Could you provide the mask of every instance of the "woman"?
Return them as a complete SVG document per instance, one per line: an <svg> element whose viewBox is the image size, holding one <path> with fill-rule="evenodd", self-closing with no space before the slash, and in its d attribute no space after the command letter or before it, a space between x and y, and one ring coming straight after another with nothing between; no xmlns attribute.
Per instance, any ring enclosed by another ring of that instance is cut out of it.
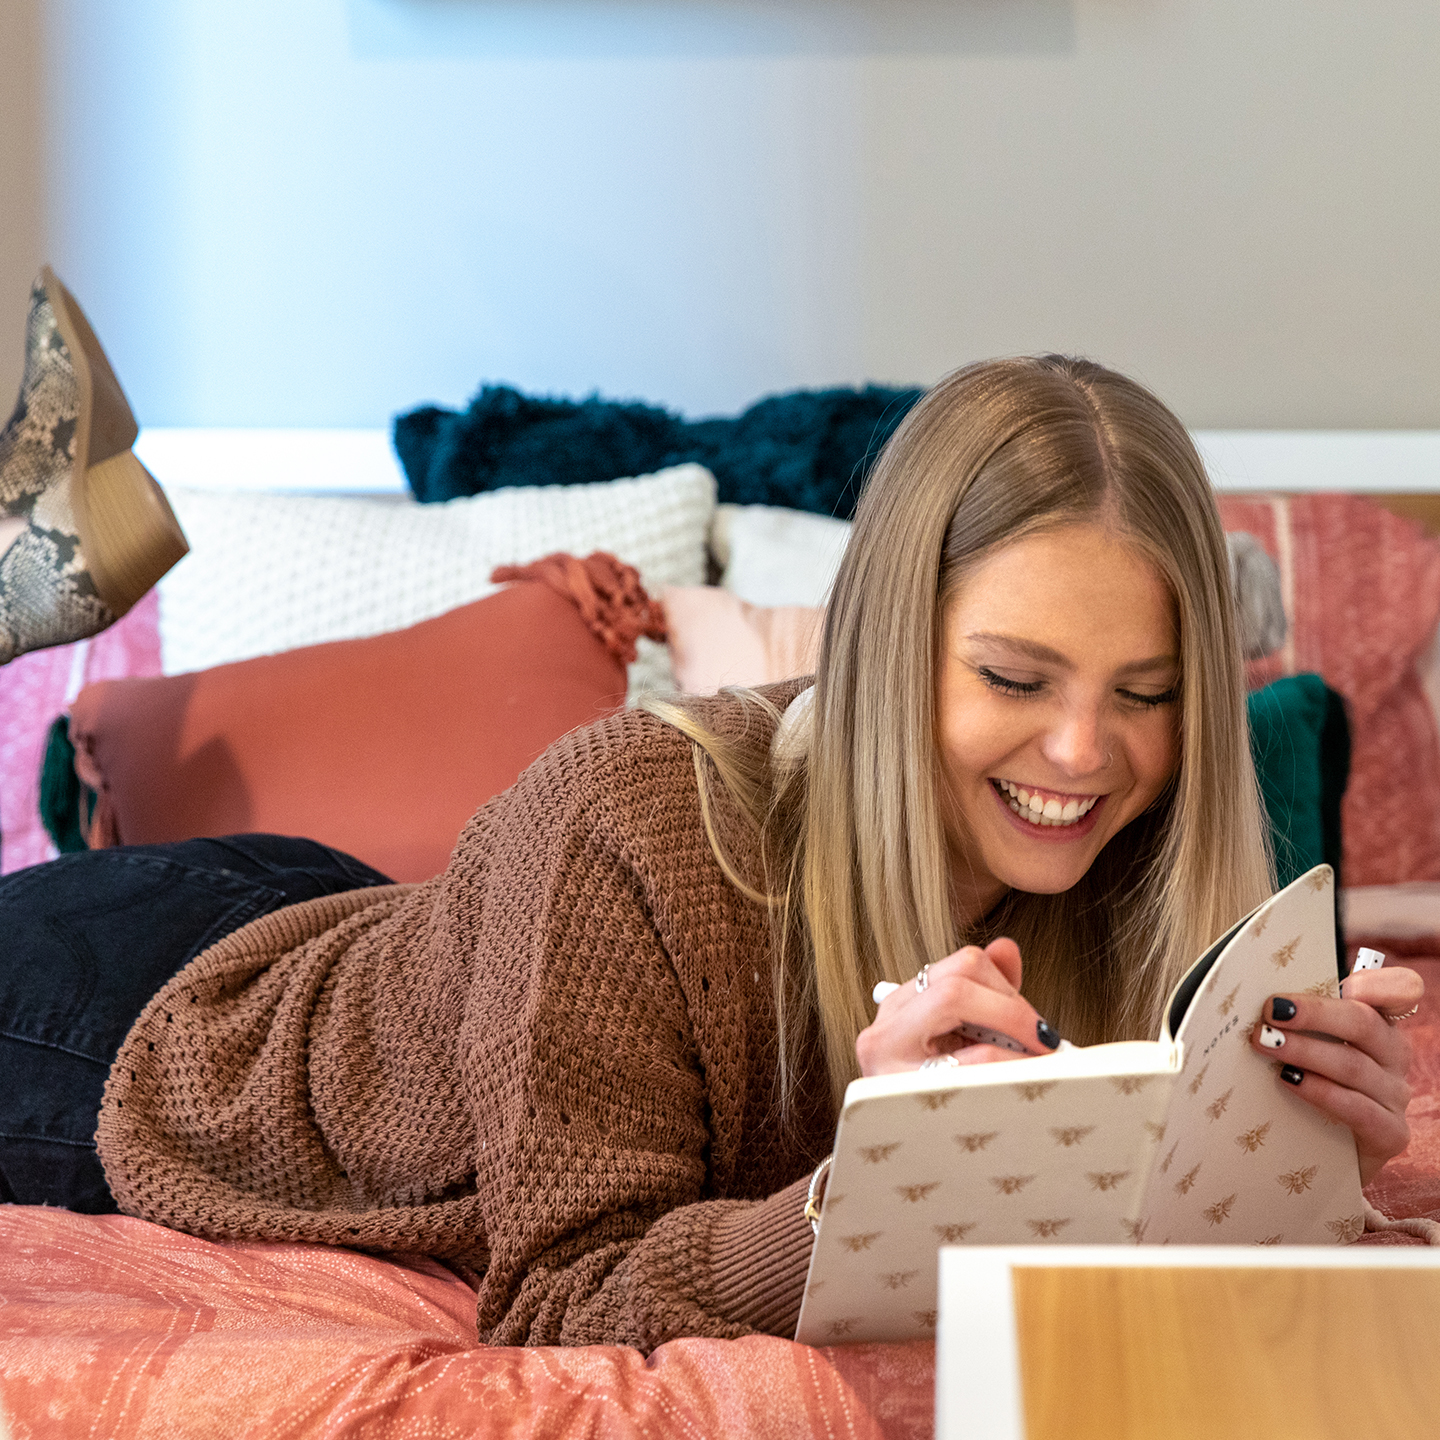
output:
<svg viewBox="0 0 1440 1440"><path fill-rule="evenodd" d="M33 1014L83 945L54 943L101 869L164 870L192 908L131 898L117 879L82 939L94 953L128 914L148 932L124 954L126 985L159 990L125 1037L98 1110L105 1204L215 1238L304 1240L447 1256L479 1270L478 1333L488 1343L624 1343L649 1349L674 1336L793 1332L812 1238L803 1210L811 1172L828 1152L843 1086L856 1074L910 1068L953 1052L958 1064L1003 1059L1009 1052L959 1040L967 1021L1015 1038L1026 1051L1153 1034L1165 993L1205 943L1269 893L1269 866L1246 737L1243 690L1222 535L1201 465L1181 425L1143 389L1095 365L1050 357L976 365L939 384L901 425L870 479L829 611L816 683L651 707L568 735L469 823L444 874L420 887L392 886L313 846L289 866L282 841L240 837L225 857L187 845L71 857L0 886L0 927L30 916L29 978L5 1013ZM1419 977L1390 968L1354 979L1345 1001L1295 995L1264 1018L1285 1029L1301 1096L1354 1129L1364 1178L1405 1145L1407 1042L1382 1019L1419 999ZM224 917L199 902L218 869ZM878 1006L871 987L916 976ZM71 1138L94 1120L76 1101ZM93 1026L91 1084L104 1052Z"/></svg>

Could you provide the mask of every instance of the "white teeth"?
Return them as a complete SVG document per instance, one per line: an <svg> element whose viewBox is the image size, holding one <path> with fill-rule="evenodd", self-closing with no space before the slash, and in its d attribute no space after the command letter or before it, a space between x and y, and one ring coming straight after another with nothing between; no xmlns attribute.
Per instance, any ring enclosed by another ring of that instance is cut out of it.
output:
<svg viewBox="0 0 1440 1440"><path fill-rule="evenodd" d="M1093 796L1083 800L1072 799L1064 802L1053 798L1047 801L1038 793L1034 793L1007 780L993 782L1009 797L1009 807L1018 815L1035 825L1047 827L1066 827L1075 823L1091 811L1100 797Z"/></svg>

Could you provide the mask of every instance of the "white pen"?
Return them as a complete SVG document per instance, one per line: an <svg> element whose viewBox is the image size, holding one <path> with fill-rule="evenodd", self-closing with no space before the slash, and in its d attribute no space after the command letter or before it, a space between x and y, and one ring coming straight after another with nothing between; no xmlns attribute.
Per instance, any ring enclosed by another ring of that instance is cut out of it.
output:
<svg viewBox="0 0 1440 1440"><path fill-rule="evenodd" d="M1359 947L1356 958L1347 978L1359 972L1379 969L1383 966L1386 958L1384 953L1377 950L1365 947ZM1343 982L1340 990L1343 997Z"/></svg>
<svg viewBox="0 0 1440 1440"><path fill-rule="evenodd" d="M962 1021L955 1031L963 1038L974 1043L987 1044L1019 1054L1029 1055L1034 1053L1012 1037L988 1028ZM901 987L895 982L881 981L876 983L872 991L872 999L877 1005ZM1056 1051L1073 1048L1071 1042L1061 1039L1055 1047Z"/></svg>

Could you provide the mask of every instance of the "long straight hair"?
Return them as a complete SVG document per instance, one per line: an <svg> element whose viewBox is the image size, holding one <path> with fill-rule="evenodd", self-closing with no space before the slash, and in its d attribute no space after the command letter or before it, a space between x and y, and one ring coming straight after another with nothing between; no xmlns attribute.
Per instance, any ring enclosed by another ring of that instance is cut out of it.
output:
<svg viewBox="0 0 1440 1440"><path fill-rule="evenodd" d="M1248 744L1243 671L1223 533L1201 459L1180 422L1142 386L1089 361L1045 356L978 363L948 376L917 404L882 451L865 488L826 615L812 705L781 759L717 737L681 702L651 702L649 708L690 736L710 841L727 875L772 914L783 1099L788 1111L807 1046L819 1039L836 1104L858 1071L854 1040L873 1017L872 988L878 980L904 981L927 962L1006 933L1022 948L1025 996L1067 1037L1085 1044L1153 1034L1170 988L1206 943L1268 895L1274 876ZM946 603L987 555L1023 537L1086 520L1107 526L1142 551L1170 587L1180 635L1180 742L1178 768L1158 801L1113 838L1077 885L1058 895L1011 892L988 917L957 916L951 893L950 838L937 742L936 684ZM754 887L725 856L708 821L712 770L759 832L762 884ZM775 706L755 692L736 693L777 722Z"/></svg>

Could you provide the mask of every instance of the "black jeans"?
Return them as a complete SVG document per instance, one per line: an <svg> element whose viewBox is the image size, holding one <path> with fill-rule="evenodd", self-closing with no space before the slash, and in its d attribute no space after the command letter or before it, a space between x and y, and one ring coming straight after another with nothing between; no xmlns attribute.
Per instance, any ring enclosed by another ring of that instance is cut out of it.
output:
<svg viewBox="0 0 1440 1440"><path fill-rule="evenodd" d="M124 1038L150 998L196 954L258 916L320 895L391 883L361 861L312 841L265 834L74 853L0 878L0 1202L53 1205L88 1213L115 1212L93 1139L106 1075Z"/></svg>

